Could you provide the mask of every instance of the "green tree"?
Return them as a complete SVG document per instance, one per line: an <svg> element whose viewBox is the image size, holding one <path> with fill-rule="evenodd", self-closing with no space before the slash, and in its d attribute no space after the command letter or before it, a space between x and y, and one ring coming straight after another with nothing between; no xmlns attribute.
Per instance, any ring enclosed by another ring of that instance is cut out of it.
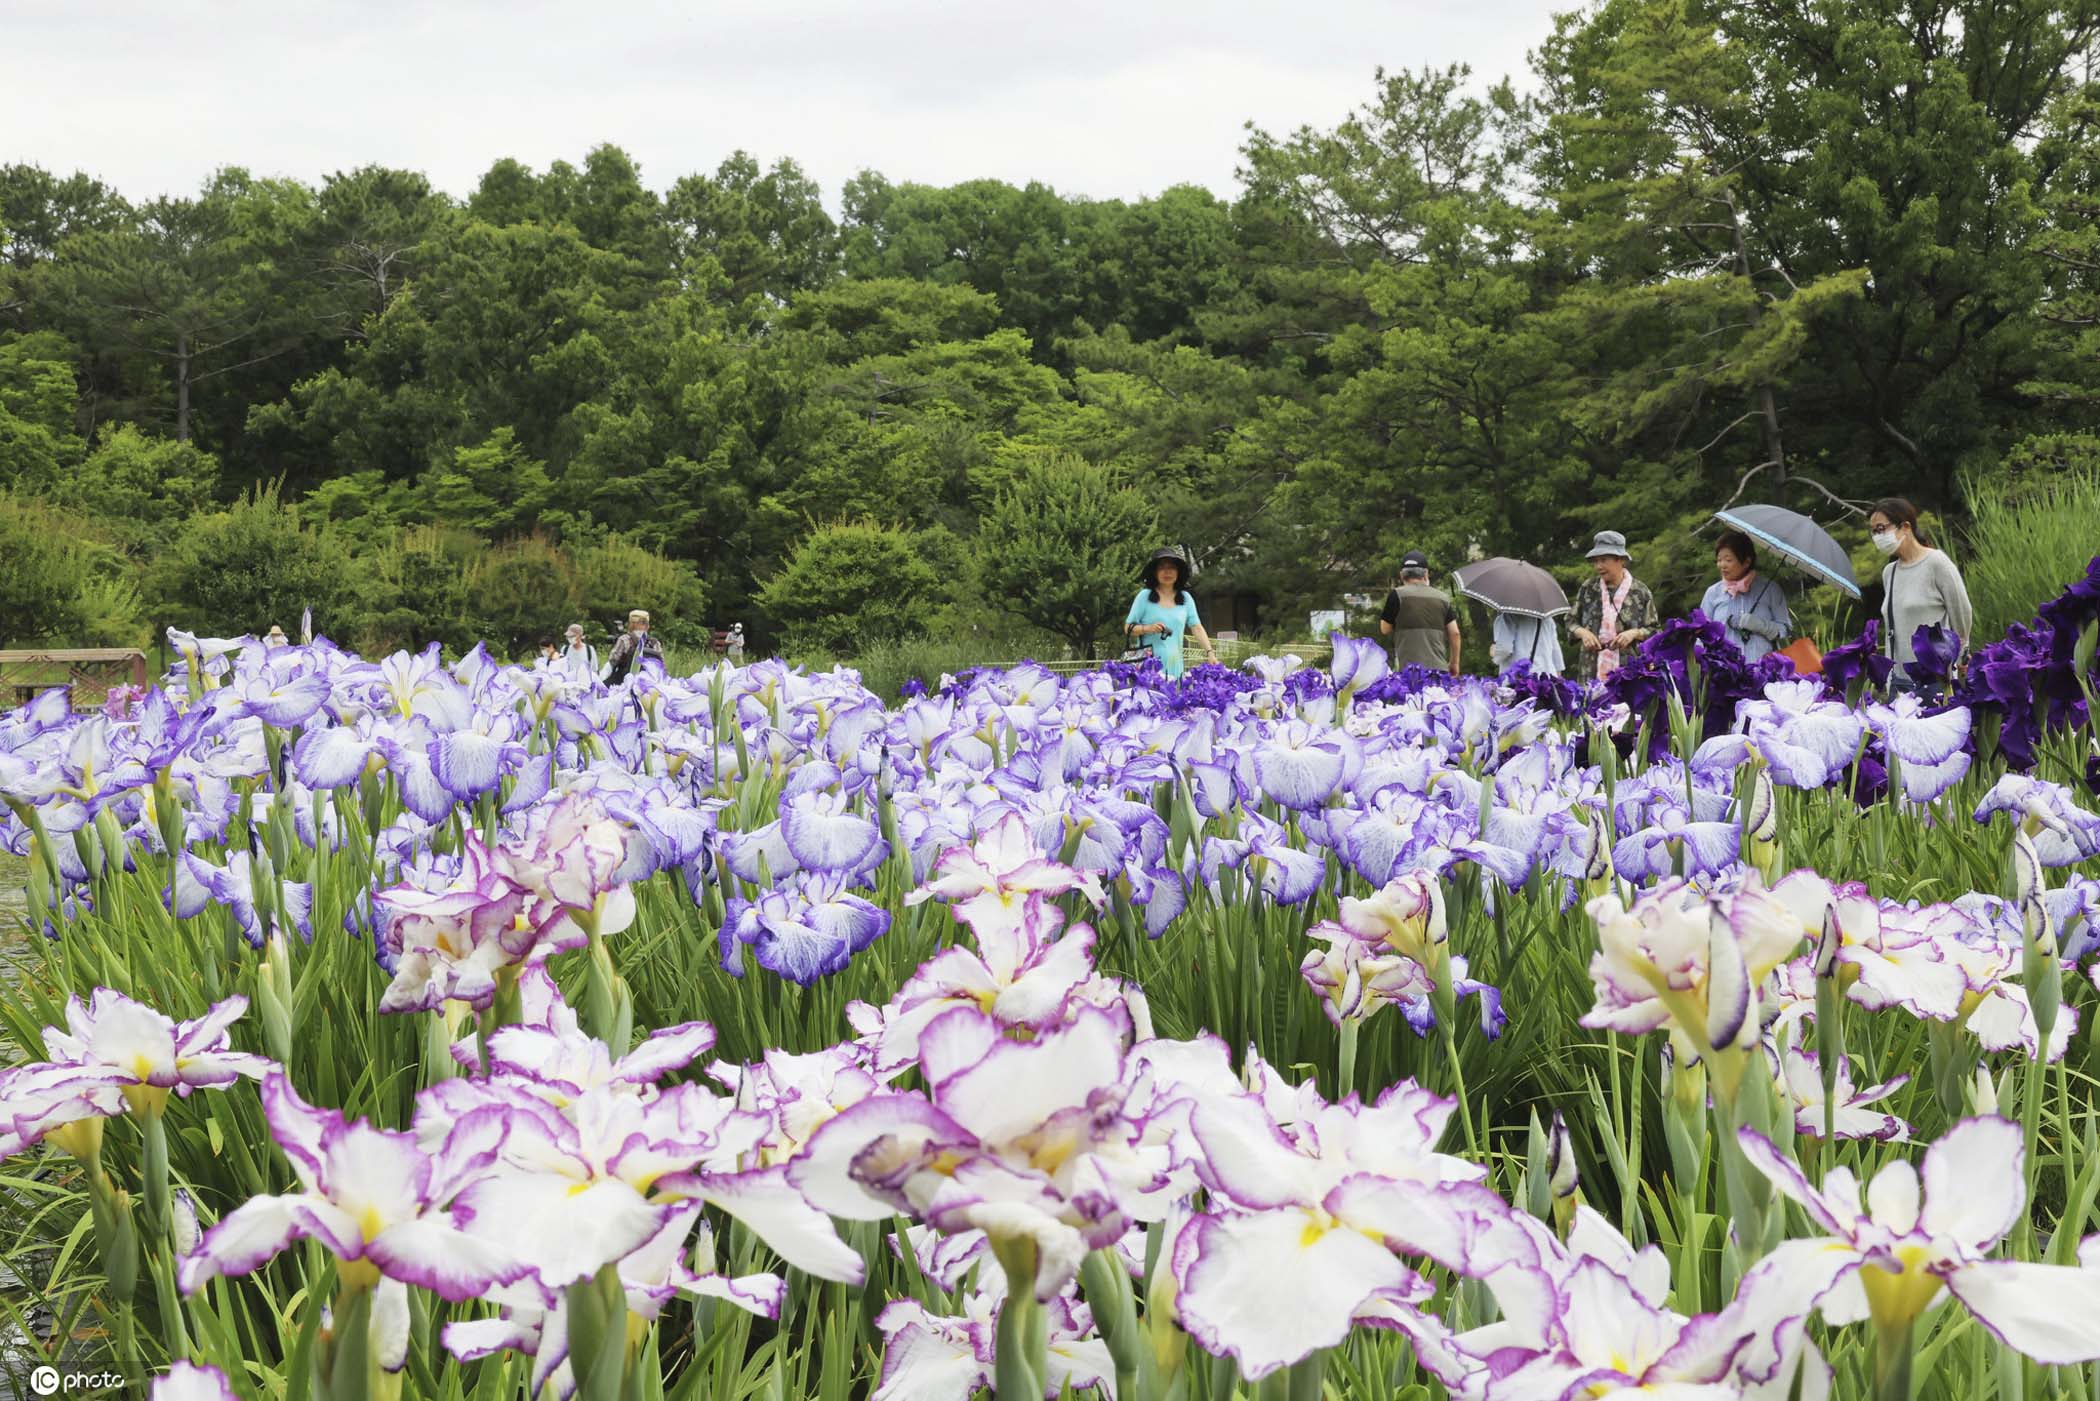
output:
<svg viewBox="0 0 2100 1401"><path fill-rule="evenodd" d="M83 448L75 429L77 394L71 364L72 348L54 332L39 332L0 340L0 485L50 491L64 470L79 460Z"/></svg>
<svg viewBox="0 0 2100 1401"><path fill-rule="evenodd" d="M312 195L292 181L255 181L240 170L221 170L198 199L159 199L139 209L135 225L68 237L33 284L33 297L80 343L123 358L135 366L123 388L143 410L170 423L178 441L190 440L198 393L222 378L288 354L315 328L315 313L297 277L296 248L312 218Z"/></svg>
<svg viewBox="0 0 2100 1401"><path fill-rule="evenodd" d="M974 542L978 588L984 603L1068 643L1081 657L1095 658L1101 639L1127 613L1135 570L1159 534L1159 516L1143 492L1119 483L1109 469L1068 457L1044 453L1021 465L991 504Z"/></svg>
<svg viewBox="0 0 2100 1401"><path fill-rule="evenodd" d="M711 259L726 279L725 294L734 303L758 294L780 303L798 293L823 287L838 274L838 229L823 205L819 186L791 159L782 159L762 173L756 159L740 149L724 160L713 175L693 174L677 180L664 200L677 263L684 268L701 259Z"/></svg>
<svg viewBox="0 0 2100 1401"><path fill-rule="evenodd" d="M942 577L926 559L912 532L866 520L822 525L803 538L780 571L764 582L757 602L783 631L783 645L789 652L848 657L871 645L900 640L927 631L942 604Z"/></svg>
<svg viewBox="0 0 2100 1401"><path fill-rule="evenodd" d="M417 487L418 512L427 520L499 536L536 524L552 489L543 464L522 452L510 427L498 429L482 444L456 449L449 464L426 473Z"/></svg>
<svg viewBox="0 0 2100 1401"><path fill-rule="evenodd" d="M0 489L0 558L7 562L0 570L0 642L79 641L90 619L86 598L97 577L93 525L36 498Z"/></svg>
<svg viewBox="0 0 2100 1401"><path fill-rule="evenodd" d="M419 254L424 244L452 213L451 203L421 173L371 165L329 175L316 194L316 218L310 237L314 266L334 292L332 316L344 335L362 339L370 319L380 316L407 287L421 264Z"/></svg>

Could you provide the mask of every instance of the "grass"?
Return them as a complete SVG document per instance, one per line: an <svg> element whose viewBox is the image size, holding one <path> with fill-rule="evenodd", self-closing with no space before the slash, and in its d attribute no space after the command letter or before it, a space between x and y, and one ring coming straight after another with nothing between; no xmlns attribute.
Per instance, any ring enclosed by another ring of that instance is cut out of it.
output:
<svg viewBox="0 0 2100 1401"><path fill-rule="evenodd" d="M2031 621L2038 607L2085 573L2089 561L2100 552L2100 475L2077 471L2015 483L1971 479L1963 485L1971 520L1963 535L1964 552L1959 560L1975 614L1975 639L1986 642L2004 636L2009 625Z"/></svg>

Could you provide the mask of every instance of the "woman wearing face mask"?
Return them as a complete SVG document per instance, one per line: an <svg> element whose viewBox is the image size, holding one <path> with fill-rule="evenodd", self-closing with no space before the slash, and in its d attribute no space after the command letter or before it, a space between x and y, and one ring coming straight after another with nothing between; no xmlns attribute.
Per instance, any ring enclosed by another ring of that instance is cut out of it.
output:
<svg viewBox="0 0 2100 1401"><path fill-rule="evenodd" d="M1715 559L1719 580L1706 591L1700 609L1710 619L1722 624L1750 662L1769 654L1785 637L1790 627L1790 612L1784 591L1777 582L1758 573L1755 546L1747 534L1736 529L1723 532L1716 544Z"/></svg>
<svg viewBox="0 0 2100 1401"><path fill-rule="evenodd" d="M1875 503L1867 521L1876 550L1892 559L1883 572L1884 600L1881 608L1886 652L1897 664L1894 683L1907 690L1910 682L1903 668L1915 660L1914 637L1919 628L1930 626L1951 629L1966 653L1973 623L1971 604L1959 568L1921 533L1917 508L1905 498L1887 498Z"/></svg>

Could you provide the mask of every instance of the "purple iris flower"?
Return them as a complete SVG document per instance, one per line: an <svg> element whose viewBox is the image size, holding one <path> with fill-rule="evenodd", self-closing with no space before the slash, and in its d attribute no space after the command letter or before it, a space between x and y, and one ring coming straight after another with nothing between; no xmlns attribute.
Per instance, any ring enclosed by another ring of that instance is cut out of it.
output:
<svg viewBox="0 0 2100 1401"><path fill-rule="evenodd" d="M805 987L821 978L844 970L855 955L888 930L892 914L862 897L845 892L845 875L836 871L802 873L751 901L733 900L719 935L724 968L734 974L741 974L740 945L750 945L758 965Z"/></svg>
<svg viewBox="0 0 2100 1401"><path fill-rule="evenodd" d="M1501 990L1496 986L1466 977L1466 961L1462 956L1451 959L1453 1003L1477 995L1480 1030L1486 1039L1496 1040L1506 1027L1508 1019L1503 1007ZM1425 995L1404 999L1400 1004L1401 1011L1417 1037L1427 1037L1435 1027L1435 1014L1431 998Z"/></svg>
<svg viewBox="0 0 2100 1401"><path fill-rule="evenodd" d="M179 918L193 918L211 904L220 904L231 910L246 939L255 949L264 946L265 932L254 883L254 860L246 850L232 851L224 867L217 866L186 850L178 855L171 889L165 893L169 908ZM306 941L312 938L311 914L312 890L310 884L279 879L283 917Z"/></svg>
<svg viewBox="0 0 2100 1401"><path fill-rule="evenodd" d="M1823 677L1825 684L1839 695L1855 697L1865 690L1879 691L1884 687L1893 668L1893 661L1880 650L1878 620L1869 619L1858 637L1851 642L1827 650L1823 655Z"/></svg>
<svg viewBox="0 0 2100 1401"><path fill-rule="evenodd" d="M1914 660L1903 664L1907 675L1920 688L1935 691L1942 689L1949 680L1962 651L1961 639L1950 627L1927 625L1916 629L1912 639Z"/></svg>
<svg viewBox="0 0 2100 1401"><path fill-rule="evenodd" d="M1279 727L1274 735L1254 751L1254 777L1268 798L1289 809L1308 810L1320 807L1362 767L1362 751L1353 738L1341 730L1319 728L1304 721L1291 721Z"/></svg>
<svg viewBox="0 0 2100 1401"><path fill-rule="evenodd" d="M2100 815L2079 806L2068 787L2016 774L2008 774L2000 778L1974 812L1975 820L1981 823L2002 812L2029 831L2042 864L2052 867L2070 865L2100 855Z"/></svg>
<svg viewBox="0 0 2100 1401"><path fill-rule="evenodd" d="M785 847L799 865L813 871L835 872L854 879L874 869L888 856L888 846L876 821L851 810L845 797L834 792L802 793L782 804L780 830Z"/></svg>
<svg viewBox="0 0 2100 1401"><path fill-rule="evenodd" d="M1204 882L1214 885L1221 869L1252 867L1262 890L1277 904L1292 905L1307 901L1320 886L1325 875L1325 862L1316 854L1292 847L1285 827L1251 812L1242 819L1238 838L1207 838L1204 844L1201 865Z"/></svg>
<svg viewBox="0 0 2100 1401"><path fill-rule="evenodd" d="M1554 674L1534 672L1530 658L1523 658L1503 673L1498 682L1517 698L1528 698L1541 708L1549 710L1564 720L1581 716L1587 704L1583 689L1578 683Z"/></svg>

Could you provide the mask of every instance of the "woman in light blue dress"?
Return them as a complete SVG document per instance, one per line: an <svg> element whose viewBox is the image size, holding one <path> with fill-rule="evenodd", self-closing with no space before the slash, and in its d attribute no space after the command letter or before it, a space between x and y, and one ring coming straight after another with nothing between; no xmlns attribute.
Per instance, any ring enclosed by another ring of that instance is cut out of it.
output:
<svg viewBox="0 0 2100 1401"><path fill-rule="evenodd" d="M1217 661L1216 652L1200 621L1195 602L1180 586L1190 573L1186 560L1174 549L1157 550L1140 573L1144 586L1135 596L1125 622L1124 633L1151 652L1169 678L1181 677L1185 669L1183 638L1192 633L1212 664Z"/></svg>
<svg viewBox="0 0 2100 1401"><path fill-rule="evenodd" d="M1706 592L1700 608L1707 618L1722 623L1747 660L1755 662L1783 644L1791 632L1790 610L1784 591L1776 581L1757 573L1755 545L1745 533L1732 529L1719 536L1714 557L1720 577Z"/></svg>

